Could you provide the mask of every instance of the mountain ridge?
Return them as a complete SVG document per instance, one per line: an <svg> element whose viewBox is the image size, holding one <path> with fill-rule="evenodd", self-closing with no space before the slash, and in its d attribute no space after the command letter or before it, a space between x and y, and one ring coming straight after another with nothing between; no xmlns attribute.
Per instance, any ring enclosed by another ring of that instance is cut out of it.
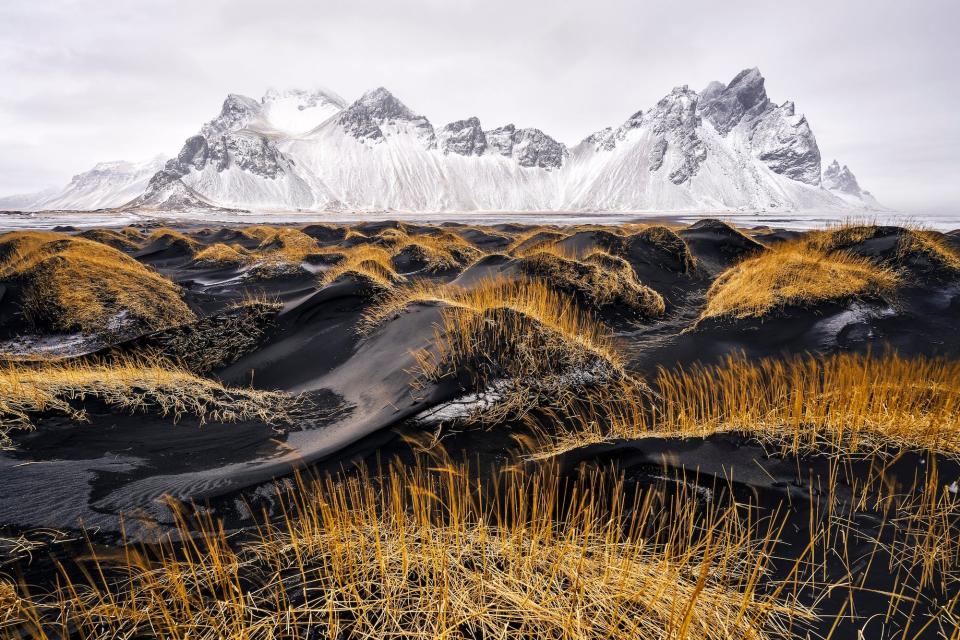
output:
<svg viewBox="0 0 960 640"><path fill-rule="evenodd" d="M156 209L207 209L215 207L273 210L364 210L455 211L490 210L652 211L665 210L834 210L881 209L874 197L860 188L847 167L822 169L820 149L809 123L790 100L777 104L767 96L763 75L754 67L737 73L729 83L713 82L699 92L679 85L649 109L637 111L618 126L601 129L569 147L536 128L518 128L512 123L486 129L475 115L437 127L382 86L366 92L351 104L328 90L270 90L260 100L229 93L217 115L186 140L180 152L145 181L142 192L124 202L106 193L96 201L118 207Z"/></svg>

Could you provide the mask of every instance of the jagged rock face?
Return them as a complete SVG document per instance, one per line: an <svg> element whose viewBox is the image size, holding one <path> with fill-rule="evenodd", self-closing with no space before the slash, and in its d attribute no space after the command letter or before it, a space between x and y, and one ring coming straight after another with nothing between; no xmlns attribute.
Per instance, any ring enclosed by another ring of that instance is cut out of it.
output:
<svg viewBox="0 0 960 640"><path fill-rule="evenodd" d="M166 170L177 174L180 178L194 169L199 171L211 164L218 171L223 171L233 165L258 176L274 178L282 174L287 163L272 141L265 137L249 132L231 132L209 140L201 135L193 136L186 141L178 156L167 164Z"/></svg>
<svg viewBox="0 0 960 640"><path fill-rule="evenodd" d="M796 115L793 103L787 102L769 112L757 121L751 135L751 143L754 154L775 172L801 182L812 185L820 185L821 154L812 131L805 117Z"/></svg>
<svg viewBox="0 0 960 640"><path fill-rule="evenodd" d="M384 138L384 125L405 124L412 128L428 147L434 145L434 129L426 118L414 113L387 90L381 87L365 94L359 99L341 112L337 120L341 126L359 140L378 142Z"/></svg>
<svg viewBox="0 0 960 640"><path fill-rule="evenodd" d="M649 171L656 171L660 169L663 164L665 155L669 145L665 138L660 138L654 145L649 155L649 163L650 161Z"/></svg>
<svg viewBox="0 0 960 640"><path fill-rule="evenodd" d="M524 167L537 167L547 169L555 169L561 167L567 152L566 147L538 129L532 128L525 128L515 132L513 138L514 142L513 153L519 164Z"/></svg>
<svg viewBox="0 0 960 640"><path fill-rule="evenodd" d="M764 85L764 80L757 68L743 70L725 87L720 91L717 81L712 83L704 90L704 95L700 107L701 116L711 122L719 133L725 136L746 117L759 115L764 112L771 103L767 97Z"/></svg>
<svg viewBox="0 0 960 640"><path fill-rule="evenodd" d="M485 136L489 147L502 156L511 157L514 143L513 137L516 132L516 128L512 123L504 126L485 132Z"/></svg>
<svg viewBox="0 0 960 640"><path fill-rule="evenodd" d="M177 157L169 161L167 165L166 170L174 172L181 176L189 172L191 168L198 170L202 170L206 165L209 158L209 145L206 138L202 135L196 135L187 139Z"/></svg>
<svg viewBox="0 0 960 640"><path fill-rule="evenodd" d="M216 207L184 184L179 173L170 169L164 169L155 174L144 193L126 206L171 210L212 209ZM172 159L168 165L174 162Z"/></svg>
<svg viewBox="0 0 960 640"><path fill-rule="evenodd" d="M778 107L767 97L763 78L757 68L743 70L726 86L714 81L703 90L700 101L700 113L722 136L726 136L736 129L741 129L749 142L752 153L774 172L810 185L820 185L821 158L816 140L804 116L796 116L793 102L789 101Z"/></svg>
<svg viewBox="0 0 960 640"><path fill-rule="evenodd" d="M841 166L836 159L823 172L823 186L828 189L838 191L859 197L864 193L860 187L855 176L846 165Z"/></svg>
<svg viewBox="0 0 960 640"><path fill-rule="evenodd" d="M534 128L517 129L512 123L485 133L488 145L501 155L514 158L520 166L529 168L536 167L550 170L561 167L568 153L566 147L538 129Z"/></svg>
<svg viewBox="0 0 960 640"><path fill-rule="evenodd" d="M247 172L264 177L273 179L284 172L285 161L273 142L262 136L243 132L235 132L220 137L211 147L211 160L216 162L218 171L223 171L232 164Z"/></svg>
<svg viewBox="0 0 960 640"><path fill-rule="evenodd" d="M466 156L478 156L483 155L487 148L487 140L478 118L472 117L465 120L461 120L447 124L437 133L437 147L445 153L453 153Z"/></svg>
<svg viewBox="0 0 960 640"><path fill-rule="evenodd" d="M643 119L645 124L649 123L653 134L660 137L651 154L651 171L657 171L661 169L668 146L673 146L680 153L670 166L669 178L672 183L679 185L684 183L697 173L701 163L706 159L707 151L698 134L701 121L697 111L699 95L685 86L676 88L656 105Z"/></svg>
<svg viewBox="0 0 960 640"><path fill-rule="evenodd" d="M632 115L619 127L615 129L608 127L588 136L584 141L590 144L597 150L604 150L609 151L615 148L617 144L625 139L628 132L643 125L644 122L643 117L644 113L641 109Z"/></svg>

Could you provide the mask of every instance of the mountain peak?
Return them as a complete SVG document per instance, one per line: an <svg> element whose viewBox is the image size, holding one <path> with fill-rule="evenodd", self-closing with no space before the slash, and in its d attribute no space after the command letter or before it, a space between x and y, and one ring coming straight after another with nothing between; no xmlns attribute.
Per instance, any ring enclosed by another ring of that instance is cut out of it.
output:
<svg viewBox="0 0 960 640"><path fill-rule="evenodd" d="M748 115L757 115L772 106L765 91L765 81L758 68L754 67L740 71L722 90L716 82L709 84L701 97L701 115L712 123L719 133L725 136Z"/></svg>
<svg viewBox="0 0 960 640"><path fill-rule="evenodd" d="M829 190L838 191L859 197L863 193L856 178L847 165L842 166L835 158L829 166L824 170L822 185Z"/></svg>
<svg viewBox="0 0 960 640"><path fill-rule="evenodd" d="M403 122L411 123L428 145L432 145L434 135L432 126L426 118L413 112L389 91L382 86L365 93L353 103L341 112L338 122L360 140L383 140L382 125Z"/></svg>
<svg viewBox="0 0 960 640"><path fill-rule="evenodd" d="M487 140L478 117L474 116L469 118L449 123L440 129L437 135L437 145L445 154L454 153L466 156L474 155L478 156L483 155L487 147Z"/></svg>

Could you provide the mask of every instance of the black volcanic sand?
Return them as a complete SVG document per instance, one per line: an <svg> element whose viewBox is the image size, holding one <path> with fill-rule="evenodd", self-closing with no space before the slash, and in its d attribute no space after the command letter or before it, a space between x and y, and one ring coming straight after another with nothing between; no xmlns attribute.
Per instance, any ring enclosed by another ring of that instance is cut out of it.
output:
<svg viewBox="0 0 960 640"><path fill-rule="evenodd" d="M207 323L196 332L232 326L231 352L208 373L228 384L305 394L313 410L292 426L277 427L255 423L201 425L187 416L176 424L161 416L121 413L88 401L89 422L80 425L60 416L38 415L35 430L14 435L15 450L0 453L0 537L49 528L70 532L83 525L98 544L117 544L121 513L129 537L145 540L168 531L172 520L165 497L208 506L236 529L250 524L248 505L270 509L271 481L301 469L321 473L394 458L412 463L414 455L402 435L432 430L411 418L426 410L456 399L461 392L454 381L413 390L410 370L416 365L410 351L429 345L442 308L419 303L362 336L356 322L375 299L369 284L347 277L320 288L318 274L328 267L321 261L272 279L255 278L248 269L201 266L183 241L154 242L129 254L183 286L187 302ZM796 233L761 228L751 235L707 219L670 235L678 244L665 246L636 235L625 240L603 231L582 231L560 241L564 250L581 256L595 247L619 254L631 263L640 281L662 294L668 305L663 319L642 321L616 316L611 319L632 370L649 375L658 367L714 362L741 351L753 358L798 354L896 349L902 353L960 357L960 280L929 276L918 266L894 298L790 309L762 320L696 322L710 284L724 269L772 244L794 238ZM776 574L783 575L808 541L811 505L831 464L824 457L782 458L731 435L682 441L653 439L585 447L560 456L560 472L571 476L590 468L626 474L628 491L671 483L698 486L705 499L746 499L768 514L780 509L789 520L777 548ZM422 275L470 287L495 274L518 274L517 261L501 253L527 228L513 224L480 228L443 225L491 254L462 272ZM886 557L864 565L871 535L883 535L880 521L851 507L843 473L836 484L836 508L853 520L862 539L849 540L850 564L828 564L828 571L857 569L856 579L880 593L894 586ZM481 470L513 460L515 443L508 428L456 432L442 441L453 458L469 456ZM947 483L960 477L957 464L908 454L884 471L894 483L913 492L933 466ZM252 295L281 301L282 307L257 316L255 332L231 322L230 304ZM201 245L244 240L236 229L182 229ZM131 338L98 355L168 345L168 333ZM312 224L303 230L324 247L342 245L345 229ZM17 568L35 577L48 571L50 554L65 556L72 547L60 544ZM862 592L855 603L859 619L885 612L888 599ZM848 592L839 590L817 606L829 615L840 611ZM868 256L882 250L889 232L852 251ZM0 319L15 317L5 285L0 282ZM369 237L400 222L358 224L353 228ZM879 624L863 637L893 637L902 617L880 632ZM869 471L866 459L843 466L850 478ZM944 594L930 593L916 616L923 618ZM559 236L547 229L526 240L528 246ZM852 623L843 622L834 637L854 637ZM437 228L408 226L408 231L433 233ZM832 620L814 631L826 635Z"/></svg>

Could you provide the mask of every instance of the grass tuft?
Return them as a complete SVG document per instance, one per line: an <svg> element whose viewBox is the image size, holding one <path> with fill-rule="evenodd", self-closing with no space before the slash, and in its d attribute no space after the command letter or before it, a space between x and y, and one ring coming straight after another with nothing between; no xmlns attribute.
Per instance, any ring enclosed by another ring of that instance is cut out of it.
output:
<svg viewBox="0 0 960 640"><path fill-rule="evenodd" d="M624 259L599 250L593 251L582 260L565 257L560 252L547 250L529 254L520 260L521 269L531 276L542 279L563 292L577 294L597 309L613 306L622 307L648 318L661 317L665 310L665 303L661 295L638 281L630 264Z"/></svg>
<svg viewBox="0 0 960 640"><path fill-rule="evenodd" d="M376 287L384 289L391 289L395 284L404 280L403 276L399 275L394 268L391 260L392 256L386 249L370 244L360 244L343 251L341 260L325 271L321 277L321 285L328 285L346 275L353 275L369 282Z"/></svg>
<svg viewBox="0 0 960 640"><path fill-rule="evenodd" d="M35 366L10 365L0 368L0 446L11 446L9 435L14 429L32 429L34 415L49 412L64 414L77 421L85 421L86 415L81 406L85 399L95 399L117 409L135 412L151 412L177 420L186 415L194 415L202 421L229 422L255 419L268 423L287 422L293 399L287 394L226 387L214 381L200 377L164 359L137 358L113 359L108 362L66 361L41 363Z"/></svg>
<svg viewBox="0 0 960 640"><path fill-rule="evenodd" d="M843 252L827 252L803 241L778 244L766 252L738 263L719 276L707 292L707 304L699 319L764 317L790 306L816 304L862 297L880 296L891 291L899 281L896 273L889 269Z"/></svg>

